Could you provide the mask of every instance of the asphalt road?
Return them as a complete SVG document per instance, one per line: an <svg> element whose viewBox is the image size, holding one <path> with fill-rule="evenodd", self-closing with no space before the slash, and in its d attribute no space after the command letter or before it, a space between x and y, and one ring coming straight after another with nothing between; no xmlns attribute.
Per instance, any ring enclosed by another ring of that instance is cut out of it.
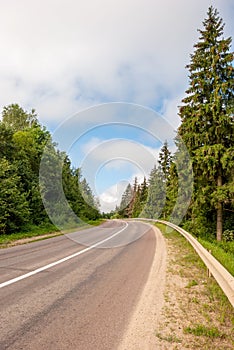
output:
<svg viewBox="0 0 234 350"><path fill-rule="evenodd" d="M156 244L155 234L148 225L138 222L130 222L112 221L98 227L63 236L19 246L0 250L0 308L1 312L0 327L0 349L12 349L55 350L59 349L90 350L111 350L117 348L126 328L146 282L153 262Z"/></svg>

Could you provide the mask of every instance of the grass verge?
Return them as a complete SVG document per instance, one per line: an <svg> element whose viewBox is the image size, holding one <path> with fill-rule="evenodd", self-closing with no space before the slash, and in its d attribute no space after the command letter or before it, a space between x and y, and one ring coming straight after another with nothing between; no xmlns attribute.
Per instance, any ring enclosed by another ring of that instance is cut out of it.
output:
<svg viewBox="0 0 234 350"><path fill-rule="evenodd" d="M213 349L225 350L234 348L234 312L233 308L224 294L214 279L207 276L207 270L204 264L187 240L175 230L166 231L166 225L157 223L156 226L160 229L164 236L166 242L168 254L167 261L166 283L164 297L165 300L158 328L155 333L159 343L159 349ZM180 343L178 346L178 339Z"/></svg>
<svg viewBox="0 0 234 350"><path fill-rule="evenodd" d="M33 239L29 241L32 241L46 239L56 236L64 234L60 231L59 231L57 227L52 224L42 224L44 225L36 226L31 225L27 227L26 227L24 231L10 234L6 234L0 235L0 248L4 248L9 246L15 242L20 240ZM87 227L89 227L89 225L96 226L100 225L105 220L102 219L98 220L85 222L87 223L83 226L79 227L79 229Z"/></svg>
<svg viewBox="0 0 234 350"><path fill-rule="evenodd" d="M55 226L51 224L46 224L38 226L34 226L32 225L27 227L21 232L14 233L10 234L4 234L0 235L0 244L2 245L6 245L15 241L28 238L37 237L47 234L59 234L59 231L56 226Z"/></svg>
<svg viewBox="0 0 234 350"><path fill-rule="evenodd" d="M211 251L211 254L229 271L234 277L234 242L210 242L206 240L199 238L198 240L207 250Z"/></svg>

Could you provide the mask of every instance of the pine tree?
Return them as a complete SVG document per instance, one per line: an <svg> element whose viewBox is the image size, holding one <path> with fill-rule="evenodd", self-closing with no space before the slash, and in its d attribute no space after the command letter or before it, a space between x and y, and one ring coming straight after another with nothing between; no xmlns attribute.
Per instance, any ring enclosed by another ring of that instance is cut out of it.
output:
<svg viewBox="0 0 234 350"><path fill-rule="evenodd" d="M147 181L145 176L144 179L141 185L140 194L140 201L141 205L140 210L140 215L143 210L147 199L148 193L148 186Z"/></svg>
<svg viewBox="0 0 234 350"><path fill-rule="evenodd" d="M84 202L84 208L82 211L82 216L84 219L86 218L90 220L95 220L100 216L99 209L97 206L97 200L96 202L95 197L93 194L92 190L89 185L86 179L84 178L80 183L80 187L82 195Z"/></svg>
<svg viewBox="0 0 234 350"><path fill-rule="evenodd" d="M127 206L126 211L127 217L133 217L133 215L134 205L137 199L136 196L137 196L138 188L138 181L137 177L135 177L133 186L132 191L132 197L128 205Z"/></svg>
<svg viewBox="0 0 234 350"><path fill-rule="evenodd" d="M129 217L129 206L132 200L133 196L133 190L131 184L129 183L126 188L122 196L120 205L118 211L119 215L123 217Z"/></svg>
<svg viewBox="0 0 234 350"><path fill-rule="evenodd" d="M133 206L132 213L132 217L137 217L141 216L147 199L148 191L148 187L146 179L146 177L145 176L143 181L139 186L138 184L137 190L134 196ZM134 188L136 187L134 183Z"/></svg>
<svg viewBox="0 0 234 350"><path fill-rule="evenodd" d="M138 217L141 211L141 186L140 183L137 187L137 188L134 198L132 212L132 217Z"/></svg>
<svg viewBox="0 0 234 350"><path fill-rule="evenodd" d="M169 220L170 216L172 213L174 207L175 207L178 196L178 176L177 172L176 165L173 161L171 161L170 166L167 183L166 184L166 197L165 204L163 210L163 218L167 220Z"/></svg>
<svg viewBox="0 0 234 350"><path fill-rule="evenodd" d="M157 219L160 217L162 211L164 206L166 193L165 192L165 185L162 171L156 168L156 166L152 169L148 182L149 184L148 189L148 193L145 205L142 214L143 217Z"/></svg>
<svg viewBox="0 0 234 350"><path fill-rule="evenodd" d="M163 172L165 181L167 181L169 175L171 160L171 153L168 147L168 143L167 140L166 140L163 145L159 154L159 158L158 162L162 171Z"/></svg>
<svg viewBox="0 0 234 350"><path fill-rule="evenodd" d="M234 164L233 155L234 124L233 120L234 104L234 82L233 53L230 52L231 42L231 38L223 39L223 33L224 25L222 20L218 15L218 11L211 6L208 10L207 17L203 23L204 29L199 31L200 35L199 42L194 46L195 50L191 57L190 63L187 67L189 71L189 89L186 91L187 95L182 101L183 105L180 108L179 112L182 122L179 128L178 133L182 138L193 160L193 168L195 176L195 189L193 205L193 214L205 216L206 208L210 207L216 210L216 236L217 240L222 240L223 214L223 207L224 203L229 203L233 195L230 184L230 179ZM213 219L212 214L209 219Z"/></svg>
<svg viewBox="0 0 234 350"><path fill-rule="evenodd" d="M167 189L169 179L171 162L172 162L172 158L171 153L168 147L168 143L166 139L160 151L159 156L159 161L158 159L159 166L159 170L162 176L162 180L166 187ZM169 200L168 195L166 198L165 205L162 211L162 218L165 219L168 217L168 207L171 207L171 203L168 203Z"/></svg>
<svg viewBox="0 0 234 350"><path fill-rule="evenodd" d="M189 207L191 203L191 200L193 192L193 182L194 178L191 159L187 149L181 139L177 136L175 140L176 145L177 149L173 157L173 162L171 162L170 176L167 183L167 194L170 198L171 201L175 204L172 211L170 214L169 222L170 221L178 225L182 222L188 220ZM171 202L169 206L170 208L172 203ZM169 199L167 198L167 205Z"/></svg>

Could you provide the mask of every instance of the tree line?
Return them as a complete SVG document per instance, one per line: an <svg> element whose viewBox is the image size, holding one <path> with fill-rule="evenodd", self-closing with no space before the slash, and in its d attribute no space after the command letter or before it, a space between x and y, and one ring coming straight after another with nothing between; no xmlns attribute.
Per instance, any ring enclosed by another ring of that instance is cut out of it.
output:
<svg viewBox="0 0 234 350"><path fill-rule="evenodd" d="M13 104L3 108L0 124L0 234L8 234L26 229L33 225L39 225L50 223L50 219L44 207L42 198L49 198L54 200L55 208L60 215L60 221L66 223L66 216L57 210L62 200L61 196L55 188L56 182L56 168L62 161L62 183L65 195L69 204L76 215L85 221L97 219L100 215L96 201L86 180L82 177L81 170L72 167L70 159L65 153L58 150L57 145L53 142L52 137L48 130L39 124L35 110L29 112L25 111L17 104ZM46 146L47 146L48 166L51 174L49 184L43 189L43 173L41 183L39 183L39 173L41 158Z"/></svg>
<svg viewBox="0 0 234 350"><path fill-rule="evenodd" d="M166 140L159 154L159 160L153 164L149 178L140 183L135 179L134 183L128 185L122 197L120 205L116 210L119 217L135 217L160 218L174 220L182 216L184 227L197 235L216 236L217 240L221 240L223 231L233 229L234 217L234 116L234 81L233 52L231 52L231 38L223 38L224 24L216 9L210 7L201 29L198 43L194 45L194 50L187 68L189 72L189 86L179 108L179 114L181 121L175 140L177 151L172 155ZM100 217L98 205L86 180L82 177L81 170L73 168L69 157L63 152L59 151L48 130L39 124L35 110L26 112L16 103L3 108L0 124L0 234L7 234L21 230L32 225L39 225L50 222L52 217L60 227L64 224L74 224L68 221L67 208L64 204L64 196L75 215L83 220L94 220ZM188 180L191 171L187 156L192 160L193 182L193 192ZM40 172L41 157L45 155L45 168ZM192 197L186 214L186 199ZM45 204L51 201L55 204L45 210ZM57 190L61 180L63 192ZM184 145L189 155L182 152Z"/></svg>
<svg viewBox="0 0 234 350"><path fill-rule="evenodd" d="M234 80L233 53L231 47L232 38L223 38L224 24L218 13L217 9L209 7L202 29L198 30L200 34L199 41L194 46L194 51L191 55L190 63L186 67L189 72L189 86L179 108L179 114L181 121L175 141L179 150L181 138L188 151L192 164L194 177L192 198L187 212L182 223L186 228L197 235L214 236L220 241L224 230L233 230L234 218L234 150L233 142L234 138ZM150 174L149 181L137 186L137 179L133 185L129 184L123 195L121 203L118 209L119 216L128 217L140 216L150 218L160 218L169 219L174 206L178 198L178 168L175 161L179 154L178 150L172 157L166 142L160 153L158 166L153 168ZM181 208L183 204L181 200Z"/></svg>
<svg viewBox="0 0 234 350"><path fill-rule="evenodd" d="M122 196L120 204L116 209L118 216L127 218L142 217L154 219L162 218L165 219L169 219L176 202L178 193L178 179L177 168L172 155L169 149L167 141L166 140L159 154L158 166L154 166L149 175L148 181L145 177L142 183L139 184L136 176L133 184L128 184Z"/></svg>

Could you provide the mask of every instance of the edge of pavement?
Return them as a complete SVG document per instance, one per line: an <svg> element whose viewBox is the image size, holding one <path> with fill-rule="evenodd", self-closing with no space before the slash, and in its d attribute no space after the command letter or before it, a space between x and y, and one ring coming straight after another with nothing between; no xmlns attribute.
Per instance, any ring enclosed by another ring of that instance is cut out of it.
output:
<svg viewBox="0 0 234 350"><path fill-rule="evenodd" d="M117 349L120 350L140 350L144 349L151 350L156 350L158 343L155 335L160 315L161 310L164 304L164 290L166 278L166 265L167 255L166 244L163 236L159 229L152 225L148 225L154 230L156 237L156 246L154 258L149 275L149 276L139 301L134 310L129 323L126 329Z"/></svg>

